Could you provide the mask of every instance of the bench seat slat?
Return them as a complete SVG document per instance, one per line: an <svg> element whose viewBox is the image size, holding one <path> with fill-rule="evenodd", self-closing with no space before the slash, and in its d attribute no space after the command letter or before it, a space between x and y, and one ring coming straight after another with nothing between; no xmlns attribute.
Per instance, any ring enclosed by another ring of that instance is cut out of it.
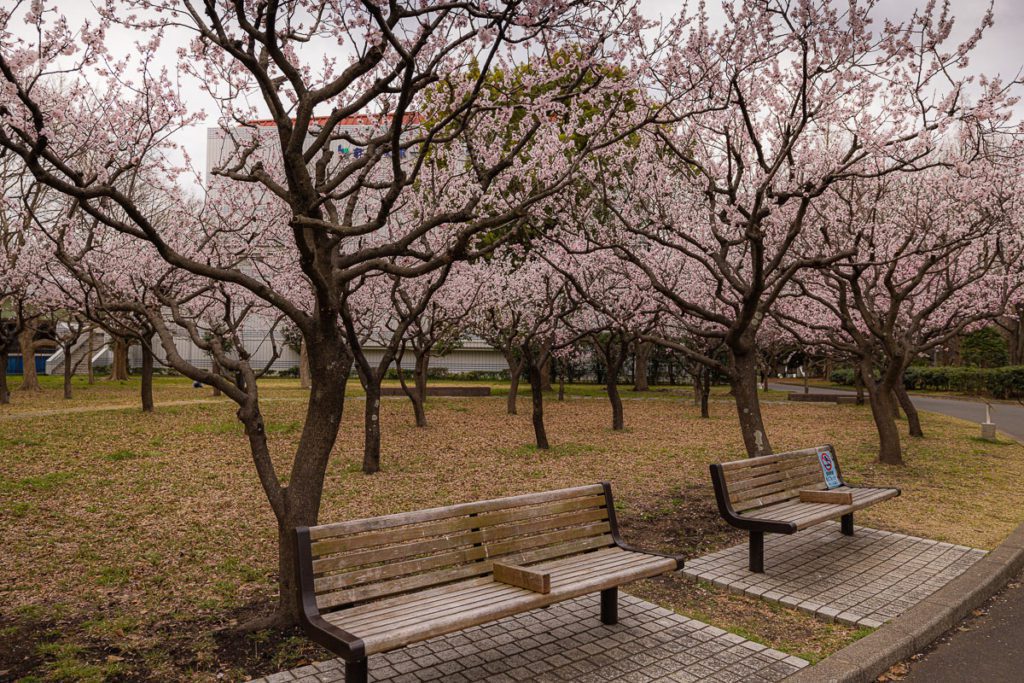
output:
<svg viewBox="0 0 1024 683"><path fill-rule="evenodd" d="M411 605L405 603L397 608L392 606L392 600L386 599L372 604L354 616L350 616L347 610L337 613L347 629L351 629L363 634L371 631L394 627L410 620L433 618L478 607L500 597L514 594L518 595L518 588L511 586L500 588L505 584L497 584L488 578L486 583L472 586L468 590L461 584L450 585L441 600L436 596L422 600L417 600ZM603 561L612 555L621 555L624 551L617 548L609 548L578 557L579 567L596 566L590 558ZM549 563L536 567L546 571L565 571L565 564L553 568ZM580 561L588 557L589 565ZM559 580L563 580L565 576L558 576Z"/></svg>
<svg viewBox="0 0 1024 683"><path fill-rule="evenodd" d="M490 577L469 582L462 582L444 587L444 591L438 590L413 594L411 599L390 598L358 607L327 614L326 618L333 623L344 623L344 628L363 633L369 623L392 624L411 618L422 618L427 615L445 613L451 610L458 611L489 601L496 596L517 593L522 589L493 582ZM597 566L598 562L606 562L609 556L621 556L626 552L616 548L608 548L577 557L577 563L573 565L544 563L533 567L545 571L564 572L568 569L576 570L588 566ZM648 560L653 556L640 555Z"/></svg>
<svg viewBox="0 0 1024 683"><path fill-rule="evenodd" d="M806 504L796 499L792 499L763 508L759 509L749 510L739 513L739 517L752 517L760 519L766 519L779 520L781 515L786 512ZM770 517L765 517L766 514L770 514ZM770 513L766 512L770 510Z"/></svg>
<svg viewBox="0 0 1024 683"><path fill-rule="evenodd" d="M841 491L849 491L853 497L853 506L824 503L809 503L795 500L766 507L750 514L772 519L784 519L798 517L802 513L810 510L835 511L854 506L860 505L865 502L871 502L888 497L897 489L881 488L859 488L842 487L832 490Z"/></svg>
<svg viewBox="0 0 1024 683"><path fill-rule="evenodd" d="M367 654L377 653L528 610L619 585L625 582L657 575L676 568L675 559L622 551L635 557L624 560L618 569L596 566L592 572L575 573L576 579L564 580L558 578L559 573L582 570L571 563L552 569L552 590L548 595L492 583L494 593L484 591L485 598L482 603L472 602L455 611L419 613L415 602L404 602L404 611L409 615L405 626L395 626L402 622L387 621L381 622L379 631L373 630L372 622L362 622L360 629L356 629L346 622L347 609L325 615L326 620L339 627L357 633L364 642ZM462 590L474 591L478 586L457 585L447 596L454 601ZM379 605L386 609L388 601L382 601ZM549 570L543 563L536 568Z"/></svg>
<svg viewBox="0 0 1024 683"><path fill-rule="evenodd" d="M790 503L782 507L769 506L751 512L749 516L776 521L796 523L798 529L803 529L828 520L853 512L898 495L898 489L884 488L858 488L844 489L835 490L850 490L853 494L853 505L839 505L824 503Z"/></svg>
<svg viewBox="0 0 1024 683"><path fill-rule="evenodd" d="M431 589L390 597L377 601L366 603L332 613L327 613L326 618L330 621L344 617L346 625L350 626L357 631L362 623L388 615L399 617L411 611L419 611L431 607L438 607L445 604L459 604L468 603L476 599L484 599L493 592L493 582L490 577L480 577ZM453 587L458 587L458 595L453 598ZM508 585L508 591L517 588Z"/></svg>
<svg viewBox="0 0 1024 683"><path fill-rule="evenodd" d="M517 560L518 563L527 564L532 561L537 561L590 551L595 548L608 549L613 540L609 536L584 539L533 551ZM413 593L389 597L385 599L389 607L385 609L402 610L404 604L410 602L433 601L442 602L450 599L451 583L431 589L426 589ZM378 607L384 600L365 603L343 609L350 619L362 614L375 613L384 608ZM492 582L489 577L464 580L458 584L463 587L484 586Z"/></svg>
<svg viewBox="0 0 1024 683"><path fill-rule="evenodd" d="M513 592L500 590L496 586L501 584L494 584L485 592L476 594L468 601L454 601L438 604L427 610L413 612L409 610L381 618L364 619L357 626L342 620L342 627L348 629L357 629L363 638L370 637L395 629L404 628L419 622L431 622L451 616L485 608L497 600L521 597L523 589L517 589ZM592 580L596 577L620 575L650 565L651 557L642 558L634 558L614 566L608 565L581 570L571 577L558 577L557 586L555 581L556 577L552 576L552 591L562 588L568 589L575 585Z"/></svg>

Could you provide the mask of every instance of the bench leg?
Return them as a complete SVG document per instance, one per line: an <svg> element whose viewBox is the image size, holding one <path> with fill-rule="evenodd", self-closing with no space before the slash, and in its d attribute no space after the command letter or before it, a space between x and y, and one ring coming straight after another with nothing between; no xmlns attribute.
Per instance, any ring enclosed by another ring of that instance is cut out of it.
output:
<svg viewBox="0 0 1024 683"><path fill-rule="evenodd" d="M760 573L764 573L763 546L764 548L764 532L760 531L750 531L749 540L749 568L751 572Z"/></svg>
<svg viewBox="0 0 1024 683"><path fill-rule="evenodd" d="M602 590L600 594L601 614L601 620L604 625L614 625L618 623L618 591L617 587Z"/></svg>
<svg viewBox="0 0 1024 683"><path fill-rule="evenodd" d="M848 536L854 535L854 526L853 513L849 513L841 517L841 533Z"/></svg>
<svg viewBox="0 0 1024 683"><path fill-rule="evenodd" d="M368 659L364 658L356 661L346 661L345 666L345 683L368 683Z"/></svg>

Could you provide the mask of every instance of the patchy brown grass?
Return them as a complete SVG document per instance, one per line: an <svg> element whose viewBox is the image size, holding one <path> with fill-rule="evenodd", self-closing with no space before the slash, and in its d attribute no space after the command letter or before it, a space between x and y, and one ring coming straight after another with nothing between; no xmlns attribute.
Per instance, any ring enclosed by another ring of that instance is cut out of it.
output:
<svg viewBox="0 0 1024 683"><path fill-rule="evenodd" d="M233 635L216 630L235 624L269 605L274 593L276 525L252 469L243 434L228 400L165 406L149 416L132 409L15 417L65 407L55 388L29 400L20 395L0 415L0 534L6 546L0 569L0 638L18 640L18 651L0 650L0 678L31 674L54 679L207 678L221 672L230 679L289 666L322 654L294 634ZM503 398L434 400L428 404L429 428L416 430L405 398L383 401L383 472L370 478L360 474L362 401L351 400L327 475L321 521L331 521L608 480L614 483L627 539L692 556L734 542L737 536L716 517L707 472L709 462L743 456L734 409L724 402L713 403L711 420L701 420L687 399L628 401L625 432L611 432L608 404L596 397L548 403L548 427L554 449L544 454L533 449L527 402L522 400L521 416L505 415ZM834 442L848 478L855 483L901 485L905 495L859 516L863 524L990 548L1024 518L1024 449L1015 444L990 444L973 440L974 427L938 416L924 415L925 439L908 442L906 469L873 465L875 437L868 412L864 407L767 403L764 409L776 450ZM804 656L816 657L857 636L856 632L704 586L651 581L636 590L689 614ZM286 472L302 426L305 395L292 380L266 382L266 414L279 472ZM101 388L70 403L76 405L134 405L134 386ZM194 390L179 380L161 380L157 402L209 400L209 390Z"/></svg>

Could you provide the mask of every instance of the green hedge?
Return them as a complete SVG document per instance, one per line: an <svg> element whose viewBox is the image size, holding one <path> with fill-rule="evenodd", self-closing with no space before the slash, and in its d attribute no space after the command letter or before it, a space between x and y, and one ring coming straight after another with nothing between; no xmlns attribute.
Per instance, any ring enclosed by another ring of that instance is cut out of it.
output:
<svg viewBox="0 0 1024 683"><path fill-rule="evenodd" d="M904 376L904 384L908 390L923 390L952 391L970 393L986 393L997 399L1010 399L1024 397L1024 366L1010 366L986 369L982 368L949 366L929 367L914 366L907 369ZM854 385L853 370L848 368L838 368L831 373L830 380L835 384Z"/></svg>
<svg viewBox="0 0 1024 683"><path fill-rule="evenodd" d="M854 377L854 371L850 368L837 368L832 371L829 378L832 383L841 385L852 386L855 384Z"/></svg>

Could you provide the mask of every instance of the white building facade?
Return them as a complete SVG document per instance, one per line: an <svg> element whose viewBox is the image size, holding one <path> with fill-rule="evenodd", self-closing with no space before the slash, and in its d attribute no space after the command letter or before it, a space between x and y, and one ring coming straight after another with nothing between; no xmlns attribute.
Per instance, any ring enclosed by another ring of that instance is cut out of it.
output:
<svg viewBox="0 0 1024 683"><path fill-rule="evenodd" d="M300 361L299 354L285 344L278 330L276 339L271 338L272 321L255 314L245 321L240 333L243 345L251 355L253 367L259 369L270 366L270 370L277 373L297 371ZM478 338L467 337L459 346L446 355L431 358L431 368L457 374L473 372L484 373L497 373L507 370L507 363L501 354ZM208 129L206 157L206 180L209 186L213 169L224 161L233 151L232 135L239 137L249 135L274 134L275 130L269 122L258 122L254 129L240 129L229 134L220 127ZM212 365L211 357L196 346L183 331L175 337L176 351L186 360L197 367L208 368ZM112 338L100 332L92 342L93 365L97 367L108 366L113 362ZM363 153L363 149L348 142L336 142L334 152L340 155L358 157ZM384 352L379 344L371 341L363 347L371 362L378 362ZM63 354L57 353L47 363L47 373L62 372ZM357 134L366 128L367 120L356 117L342 125ZM129 350L129 365L134 368L142 364L142 351L137 345ZM166 355L159 341L154 340L154 355L162 366ZM403 368L411 371L414 360L410 352L402 361ZM72 352L72 357L77 364L78 355L86 352L85 346ZM80 362L77 372L84 372L85 364ZM415 155L411 149L408 154Z"/></svg>

